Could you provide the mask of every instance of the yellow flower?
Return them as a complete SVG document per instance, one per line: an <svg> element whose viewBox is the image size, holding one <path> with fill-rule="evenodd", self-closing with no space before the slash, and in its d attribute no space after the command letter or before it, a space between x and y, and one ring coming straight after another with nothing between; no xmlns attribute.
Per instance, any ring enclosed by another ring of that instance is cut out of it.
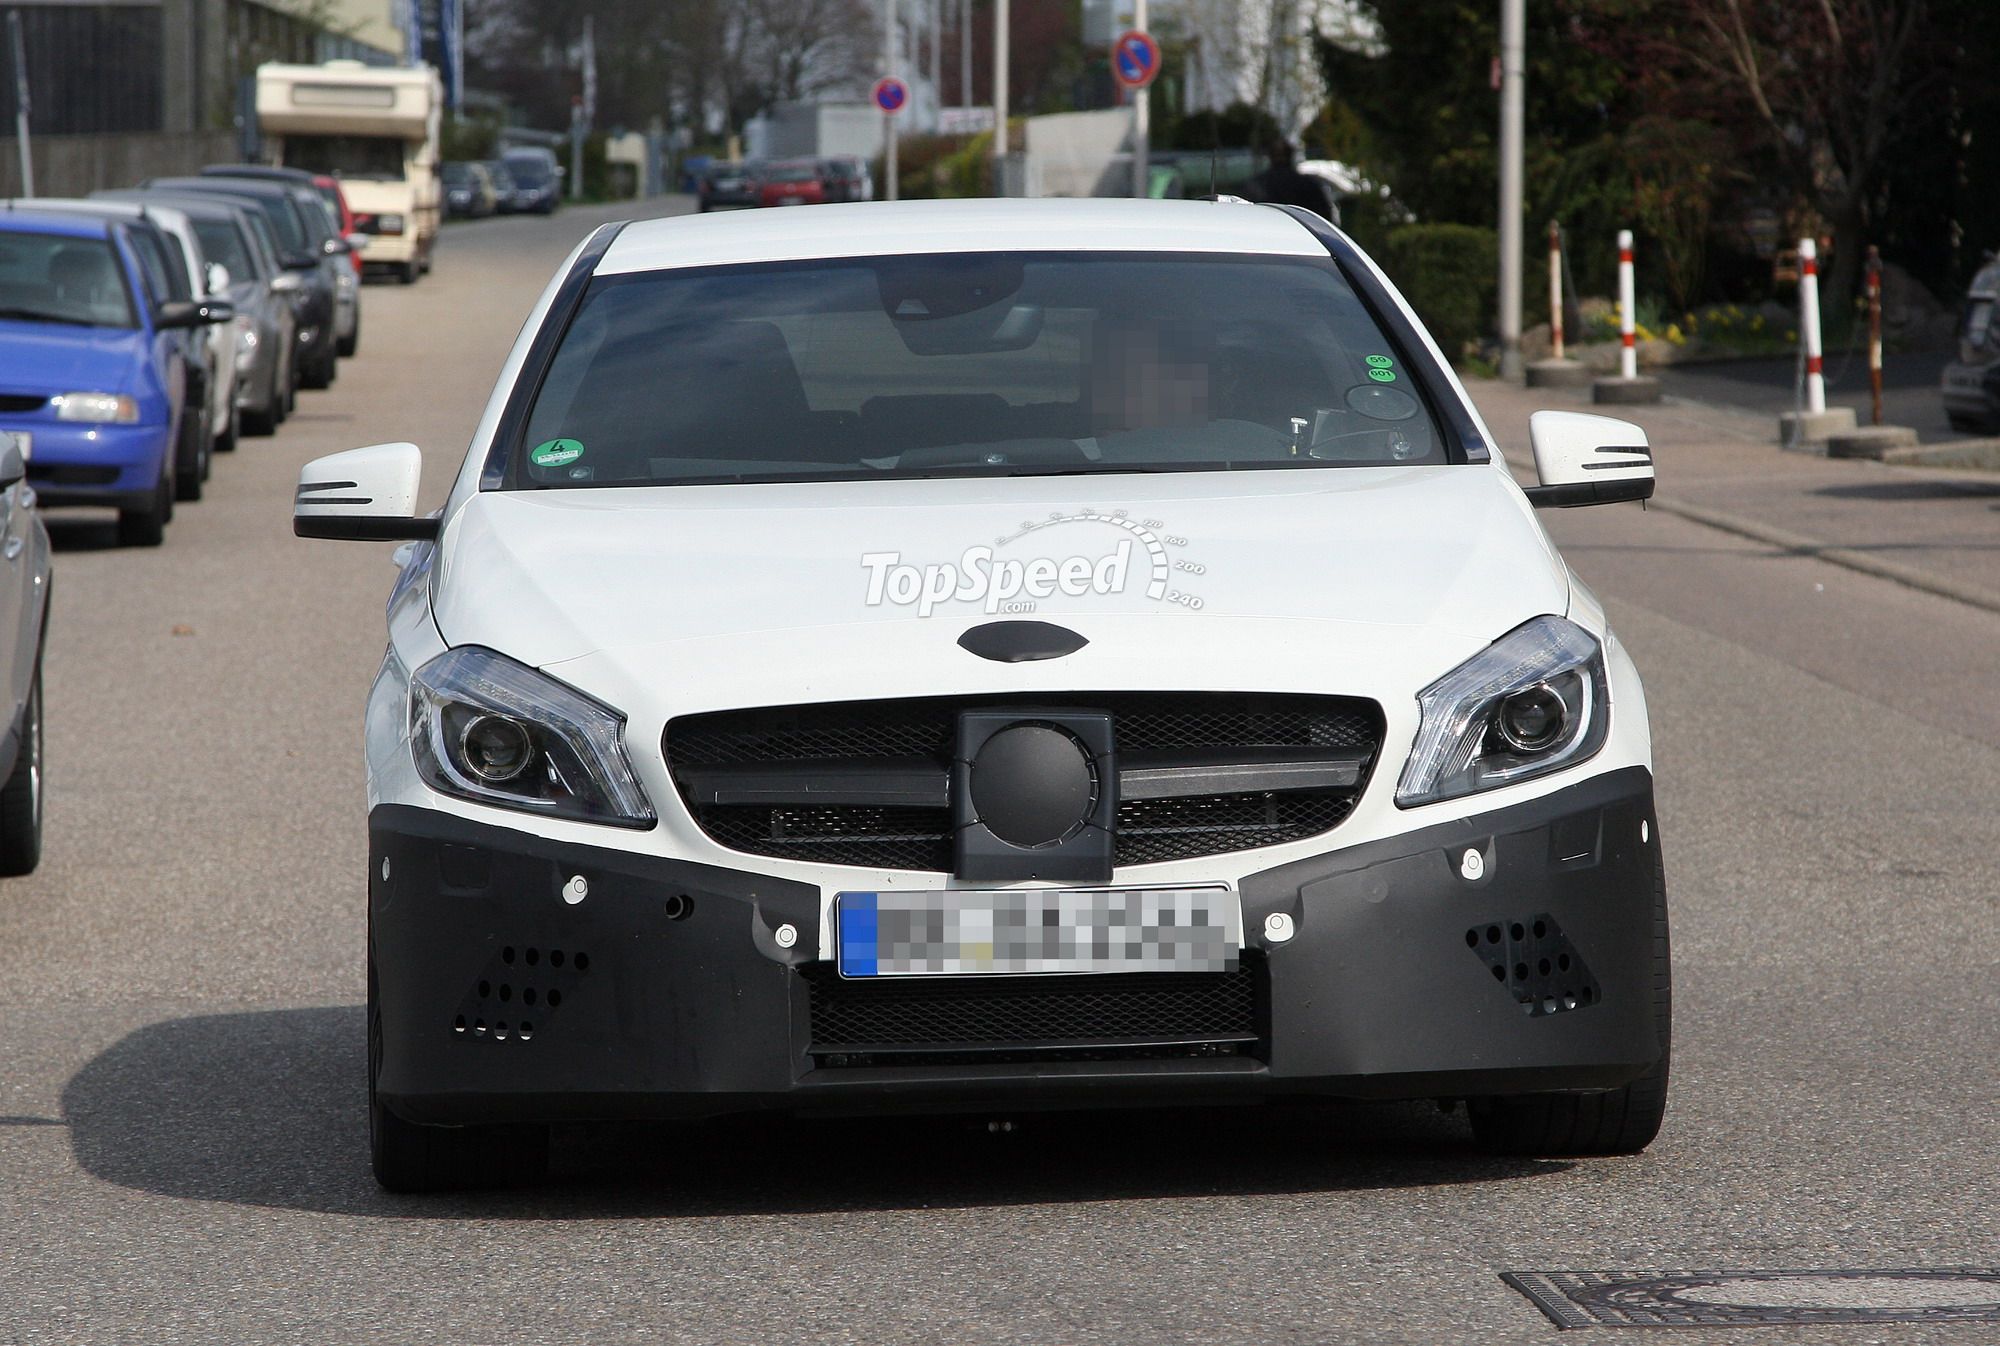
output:
<svg viewBox="0 0 2000 1346"><path fill-rule="evenodd" d="M1764 326L1764 318L1762 314L1757 314L1752 317L1750 326L1753 331L1761 331Z"/></svg>
<svg viewBox="0 0 2000 1346"><path fill-rule="evenodd" d="M1797 334L1795 330L1787 330L1784 338L1787 343L1797 342Z"/></svg>
<svg viewBox="0 0 2000 1346"><path fill-rule="evenodd" d="M1678 324L1669 324L1666 333L1666 337L1669 342L1676 345L1686 345L1686 337L1681 328Z"/></svg>

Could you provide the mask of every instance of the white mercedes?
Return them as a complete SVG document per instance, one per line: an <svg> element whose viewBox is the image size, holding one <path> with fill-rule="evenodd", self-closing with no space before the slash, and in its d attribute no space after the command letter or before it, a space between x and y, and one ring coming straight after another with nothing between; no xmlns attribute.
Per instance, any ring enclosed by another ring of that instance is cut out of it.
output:
<svg viewBox="0 0 2000 1346"><path fill-rule="evenodd" d="M373 1166L396 1190L518 1179L543 1169L551 1123L783 1110L1004 1110L1279 1098L1464 1100L1479 1141L1515 1154L1629 1154L1653 1139L1664 1111L1670 1030L1666 915L1646 710L1634 665L1537 523L1534 508L1643 500L1654 484L1646 436L1626 422L1543 411L1529 429L1540 485L1522 490L1435 344L1383 273L1346 237L1304 211L1234 202L1003 201L848 205L603 226L554 276L511 351L443 509L417 516L418 447L383 443L308 464L294 506L300 536L411 542L388 606L389 648L369 700L368 1020Z"/></svg>

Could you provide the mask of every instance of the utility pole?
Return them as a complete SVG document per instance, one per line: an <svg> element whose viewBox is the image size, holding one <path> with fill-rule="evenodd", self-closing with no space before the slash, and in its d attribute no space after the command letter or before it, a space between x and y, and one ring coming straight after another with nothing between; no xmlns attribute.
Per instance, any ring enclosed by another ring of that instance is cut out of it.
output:
<svg viewBox="0 0 2000 1346"><path fill-rule="evenodd" d="M994 20L995 24L993 94L995 114L994 138L992 144L994 163L994 192L996 196L1005 195L1005 168L1008 151L1008 82L1010 7L1009 0L994 0Z"/></svg>
<svg viewBox="0 0 2000 1346"><path fill-rule="evenodd" d="M1133 103L1132 139L1133 145L1133 196L1142 199L1148 198L1150 193L1149 152L1150 130L1149 126L1150 87L1140 87L1132 91ZM1148 31L1148 0L1134 0L1134 29L1142 34Z"/></svg>
<svg viewBox="0 0 2000 1346"><path fill-rule="evenodd" d="M959 106L969 108L973 106L970 34L972 19L972 0L960 0L959 36L960 40L960 91Z"/></svg>
<svg viewBox="0 0 2000 1346"><path fill-rule="evenodd" d="M899 174L897 121L896 116L885 111L883 115L884 121L885 149L884 199L893 202L898 199ZM897 11L899 0L884 0L885 31L884 36L884 78L895 79L898 73L898 48Z"/></svg>
<svg viewBox="0 0 2000 1346"><path fill-rule="evenodd" d="M1511 380L1523 377L1523 366L1520 352L1523 250L1523 185L1525 49L1525 0L1501 0L1501 80L1498 247L1500 268L1499 289L1500 376Z"/></svg>
<svg viewBox="0 0 2000 1346"><path fill-rule="evenodd" d="M15 83L16 131L20 163L21 195L28 198L35 197L29 130L30 95L19 9L15 8L8 11L8 25Z"/></svg>
<svg viewBox="0 0 2000 1346"><path fill-rule="evenodd" d="M943 0L929 0L928 17L930 31L929 54L929 75L934 113L930 126L934 132L938 129L938 118L935 112L943 107L942 90L941 50L943 31Z"/></svg>

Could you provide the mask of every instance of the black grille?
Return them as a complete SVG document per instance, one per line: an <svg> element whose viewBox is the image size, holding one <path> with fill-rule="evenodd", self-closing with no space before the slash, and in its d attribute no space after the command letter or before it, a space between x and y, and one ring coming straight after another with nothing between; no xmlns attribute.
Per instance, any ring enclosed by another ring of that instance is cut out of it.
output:
<svg viewBox="0 0 2000 1346"><path fill-rule="evenodd" d="M114 466L40 464L32 461L28 465L30 482L57 486L103 486L115 483L120 471Z"/></svg>
<svg viewBox="0 0 2000 1346"><path fill-rule="evenodd" d="M1205 1049L1248 1047L1257 1037L1257 978L1248 961L1223 974L1172 973L1034 977L842 979L830 964L813 964L801 970L809 989L811 1051L816 1055L877 1056L914 1064L914 1057L993 1060L997 1054L1166 1054L1170 1048Z"/></svg>
<svg viewBox="0 0 2000 1346"><path fill-rule="evenodd" d="M947 766L960 711L1017 707L1109 712L1120 753L1167 755L1188 751L1308 749L1375 752L1384 729L1378 706L1364 699L1286 694L1093 692L838 703L719 712L675 719L665 733L665 753L696 823L717 842L734 850L819 863L944 872L953 867L949 809L838 804L805 806L698 802L687 793L683 771L759 764L925 762ZM1220 794L1121 801L1113 862L1128 865L1207 856L1300 840L1329 830L1346 818L1367 778L1350 788Z"/></svg>
<svg viewBox="0 0 2000 1346"><path fill-rule="evenodd" d="M20 413L33 411L42 407L48 399L44 396L38 394L32 395L0 393L0 413Z"/></svg>

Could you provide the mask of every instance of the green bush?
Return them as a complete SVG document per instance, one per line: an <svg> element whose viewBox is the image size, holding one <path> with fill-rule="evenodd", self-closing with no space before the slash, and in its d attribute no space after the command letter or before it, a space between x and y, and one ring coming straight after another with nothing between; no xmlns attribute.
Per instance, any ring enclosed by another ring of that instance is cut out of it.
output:
<svg viewBox="0 0 2000 1346"><path fill-rule="evenodd" d="M1496 304L1497 238L1493 229L1458 224L1411 224L1389 231L1377 259L1429 329L1447 357L1456 364L1491 327Z"/></svg>

